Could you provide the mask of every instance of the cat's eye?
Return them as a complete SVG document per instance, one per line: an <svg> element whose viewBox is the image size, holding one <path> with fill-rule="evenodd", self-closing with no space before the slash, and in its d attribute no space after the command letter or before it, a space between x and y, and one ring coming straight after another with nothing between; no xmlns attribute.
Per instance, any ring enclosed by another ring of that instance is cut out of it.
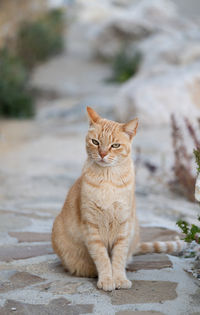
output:
<svg viewBox="0 0 200 315"><path fill-rule="evenodd" d="M120 146L120 144L119 143L115 143L110 146L113 148L119 148Z"/></svg>
<svg viewBox="0 0 200 315"><path fill-rule="evenodd" d="M99 142L97 140L93 139L92 138L92 143L97 146L99 145Z"/></svg>

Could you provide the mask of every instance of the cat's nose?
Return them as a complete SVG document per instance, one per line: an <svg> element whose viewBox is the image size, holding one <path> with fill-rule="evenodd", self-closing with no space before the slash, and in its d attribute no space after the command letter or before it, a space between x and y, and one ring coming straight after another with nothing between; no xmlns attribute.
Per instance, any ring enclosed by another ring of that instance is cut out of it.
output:
<svg viewBox="0 0 200 315"><path fill-rule="evenodd" d="M107 155L107 152L103 151L100 151L99 153L102 159Z"/></svg>

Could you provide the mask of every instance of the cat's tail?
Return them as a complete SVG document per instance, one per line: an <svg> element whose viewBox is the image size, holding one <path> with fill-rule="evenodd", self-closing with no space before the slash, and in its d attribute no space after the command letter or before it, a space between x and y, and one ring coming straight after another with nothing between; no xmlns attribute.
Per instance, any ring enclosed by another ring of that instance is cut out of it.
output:
<svg viewBox="0 0 200 315"><path fill-rule="evenodd" d="M187 247L187 243L184 241L179 239L177 236L175 241L166 241L144 242L139 244L137 250L135 254L158 253L177 253L182 251Z"/></svg>

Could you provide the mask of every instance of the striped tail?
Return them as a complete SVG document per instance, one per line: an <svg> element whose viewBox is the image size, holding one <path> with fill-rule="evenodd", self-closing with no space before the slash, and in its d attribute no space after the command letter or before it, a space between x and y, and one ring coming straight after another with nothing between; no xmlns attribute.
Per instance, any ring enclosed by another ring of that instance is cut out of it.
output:
<svg viewBox="0 0 200 315"><path fill-rule="evenodd" d="M187 243L182 240L176 238L176 240L174 241L169 241L163 242L164 241L149 242L140 243L137 249L136 254L156 253L177 253L182 251L187 247Z"/></svg>

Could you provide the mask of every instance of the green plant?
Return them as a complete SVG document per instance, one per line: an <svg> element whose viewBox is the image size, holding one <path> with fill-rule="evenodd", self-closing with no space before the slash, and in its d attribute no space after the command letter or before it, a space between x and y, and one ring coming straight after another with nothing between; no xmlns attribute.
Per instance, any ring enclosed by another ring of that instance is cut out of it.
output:
<svg viewBox="0 0 200 315"><path fill-rule="evenodd" d="M112 82L122 83L126 81L131 77L137 73L139 69L141 63L142 57L141 53L138 51L131 55L129 54L124 50L120 52L113 58L112 63L112 75L109 81Z"/></svg>
<svg viewBox="0 0 200 315"><path fill-rule="evenodd" d="M194 224L191 225L187 222L183 220L178 220L176 224L177 224L182 231L184 235L185 235L184 240L189 243L193 241L194 241L198 244L200 244L200 237L199 235L200 231L200 227ZM199 215L198 220L200 223L200 217Z"/></svg>
<svg viewBox="0 0 200 315"><path fill-rule="evenodd" d="M0 115L7 117L16 117L20 118L33 116L34 112L33 99L27 87L28 79L28 73L26 69L18 57L12 55L7 49L0 50Z"/></svg>
<svg viewBox="0 0 200 315"><path fill-rule="evenodd" d="M24 22L21 26L17 34L16 41L16 51L14 56L12 52L11 54L12 49L5 48L0 51L0 116L21 118L34 116L34 104L33 95L28 88L28 80L30 72L35 65L60 52L63 48L64 44L62 35L64 24L64 16L62 10L56 9L50 11L35 22Z"/></svg>
<svg viewBox="0 0 200 315"><path fill-rule="evenodd" d="M42 17L36 21L30 22L24 22L21 26L18 33L16 42L17 52L18 56L20 56L24 63L28 68L32 68L40 62L47 60L47 58L53 56L62 51L64 45L63 38L63 34L64 18L62 10L58 9L55 9L50 11Z"/></svg>
<svg viewBox="0 0 200 315"><path fill-rule="evenodd" d="M193 151L195 156L197 167L197 172L199 175L200 171L200 148L196 148L198 149L194 149L194 151Z"/></svg>
<svg viewBox="0 0 200 315"><path fill-rule="evenodd" d="M200 245L200 226L194 225L196 224L189 224L187 221L179 219L176 223L181 230L184 235L184 240L189 243L194 242L192 241L196 242L196 244ZM190 125L190 124L187 126L191 127L191 131L190 134L194 134L193 139L195 139L196 137L196 141L195 142L197 146L197 150L194 150L194 154L196 158L197 170L199 173L200 169L200 155L199 144L198 139L197 141L196 135L193 129ZM196 252L195 251L191 251L188 257L194 256L195 257L196 256ZM197 220L200 222L200 216L198 216ZM188 121L187 124L189 123Z"/></svg>

